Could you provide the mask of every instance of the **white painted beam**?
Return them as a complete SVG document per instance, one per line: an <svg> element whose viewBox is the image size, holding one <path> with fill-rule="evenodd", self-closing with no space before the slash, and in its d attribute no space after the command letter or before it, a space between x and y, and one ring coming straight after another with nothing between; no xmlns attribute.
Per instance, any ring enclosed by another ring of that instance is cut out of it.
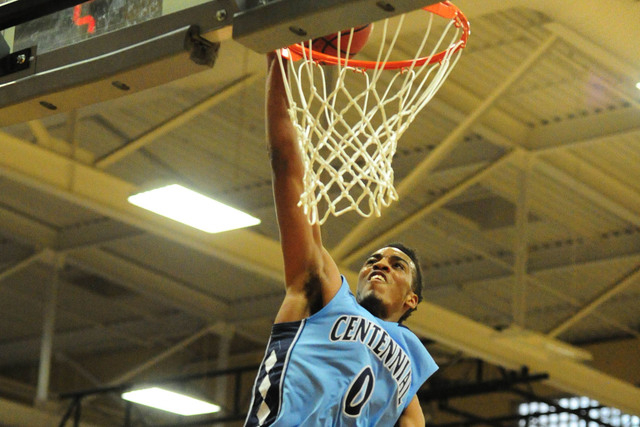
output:
<svg viewBox="0 0 640 427"><path fill-rule="evenodd" d="M55 258L56 253L66 253L66 263L82 270L102 277L137 293L142 293L151 299L165 305L178 308L190 314L210 321L226 313L229 320L237 322L250 317L265 316L273 317L275 309L282 300L284 287L274 289L274 294L249 301L244 301L235 306L233 313L229 314L227 304L193 289L182 290L185 285L156 272L151 272L122 258L107 253L97 247L90 247L96 237L123 237L126 229L130 233L134 228L126 226L122 229L117 226L112 230L108 229L87 234L80 231L71 235L59 233L57 238L54 230L42 226L32 219L21 217L14 213L0 209L0 220L4 213L11 214L10 221L2 223L2 229L12 235L19 235L24 242L35 247L62 246L62 251L47 249L43 250L7 269L0 272L0 286L2 280L44 258ZM123 307L153 321L149 314L127 306L122 302L117 302ZM92 322L95 328L105 328L96 322ZM64 312L64 316L72 316L72 313ZM88 319L75 319L89 323ZM130 341L130 337L122 337Z"/></svg>
<svg viewBox="0 0 640 427"><path fill-rule="evenodd" d="M535 180L530 184L534 187L530 199L530 206L531 212L547 221L554 226L558 226L562 229L570 230L574 235L579 236L585 239L591 239L594 235L593 230L589 227L589 223L580 217L574 217L572 221L567 221L565 213L559 210L552 204L550 204L548 199L539 195L539 190L541 186ZM518 194L515 187L510 184L512 176L496 174L483 182L483 186L495 194L511 202L515 205L517 201Z"/></svg>
<svg viewBox="0 0 640 427"><path fill-rule="evenodd" d="M516 119L495 104L494 107L486 111L480 120L475 123L474 130L490 141L500 146L511 148L514 144L510 141L523 141L531 131L529 127ZM449 79L438 91L437 95L430 101L427 108L429 112L434 111L457 122L461 123L482 104L483 99Z"/></svg>
<svg viewBox="0 0 640 427"><path fill-rule="evenodd" d="M94 162L95 158L94 154L87 150L78 147L74 147L69 143L54 137L51 135L41 121L37 120L28 122L29 127L36 139L36 143L42 147L62 155L75 158L77 160L85 164L90 164Z"/></svg>
<svg viewBox="0 0 640 427"><path fill-rule="evenodd" d="M534 373L549 373L548 383L564 391L598 400L601 404L614 407L631 414L640 414L640 388L591 368L584 364L563 355L553 348L554 340L548 340L541 346L523 345L523 341L506 332L500 332L455 313L424 301L418 311L407 321L407 325L418 335L428 337L438 342L462 351L467 354L510 369L519 369L525 365Z"/></svg>
<svg viewBox="0 0 640 427"><path fill-rule="evenodd" d="M35 245L38 250L56 246L57 232L54 228L25 217L13 211L0 207L0 224L2 224L2 231L9 234L12 239L30 245Z"/></svg>
<svg viewBox="0 0 640 427"><path fill-rule="evenodd" d="M565 186L573 192L582 196L594 203L602 207L619 218L628 222L633 225L640 226L640 214L633 211L611 199L609 196L595 190L588 185L576 179L569 174L546 162L537 162L537 170Z"/></svg>
<svg viewBox="0 0 640 427"><path fill-rule="evenodd" d="M243 76L222 89L215 94L183 111L150 130L139 137L96 161L94 167L101 169L105 169L126 156L153 142L162 136L181 126L221 102L256 82L258 78L263 76L258 74Z"/></svg>
<svg viewBox="0 0 640 427"><path fill-rule="evenodd" d="M246 230L238 233L233 232L217 237L203 236L188 229L137 211L127 204L126 198L136 187L103 173L14 138L3 135L0 147L0 174L42 191L46 191L71 202L176 242L199 250L233 264L271 278L282 278L282 260L279 243ZM497 341L492 329L445 309L423 302L423 308L413 315L409 323L420 336L429 337L469 354L506 367L529 366L532 370L548 372L551 376L551 383L562 390L588 395L607 405L615 406L626 412L640 414L640 398L638 390L630 384L591 369L577 362L551 357L545 352L530 348L520 348L518 342L509 337ZM168 292L177 296L185 309L213 313L207 302L200 297L192 298L180 294L188 288L171 282ZM354 287L355 272L344 270ZM70 169L75 169L75 181L70 179ZM163 287L157 284L157 292L164 292ZM82 252L91 255L91 249ZM163 284L163 277L157 277Z"/></svg>
<svg viewBox="0 0 640 427"><path fill-rule="evenodd" d="M210 235L129 204L127 198L131 195L139 192L139 188L104 172L51 152L8 134L0 132L0 175L19 182L34 189L48 193L116 220L210 255L236 266L280 281L283 276L282 258L279 244L250 230L244 229Z"/></svg>
<svg viewBox="0 0 640 427"><path fill-rule="evenodd" d="M96 326L94 321L87 321L87 324L77 327L72 330L58 331L55 336L56 347L63 348L68 352L79 352L95 344L100 345L106 342L108 348L114 343L118 343L115 347L127 346L132 349L166 348L163 353L177 345L172 343L179 337L191 332L187 330L181 330L177 327L167 327L171 330L162 329L151 335L146 334L150 327L148 321L140 319L114 321L107 325ZM0 365L6 366L21 363L31 363L37 361L42 338L35 336L18 339L0 344ZM222 336L227 335L227 330L235 328L244 339L260 344L266 344L268 337L268 330L263 331L261 338L251 330L243 330L243 323L234 321L215 322L207 328L208 333ZM184 314L170 314L165 316L164 323L158 327L172 323L185 324ZM60 310L57 317L62 319L70 315L68 311ZM184 348L194 340L180 346ZM13 294L8 295L13 298Z"/></svg>
<svg viewBox="0 0 640 427"><path fill-rule="evenodd" d="M640 193L634 188L627 184L622 182L601 168L599 164L595 164L591 163L589 158L585 159L582 158L574 152L567 150L553 152L553 155L547 155L538 158L562 171L564 175L572 177L573 179L583 183L596 192L605 195L610 202L602 207L608 206L611 212L615 213L622 209L622 214L626 218L632 218L632 223L640 218ZM594 160L606 164L608 159L603 158ZM572 180L567 184L573 186Z"/></svg>
<svg viewBox="0 0 640 427"><path fill-rule="evenodd" d="M640 130L638 122L638 111L630 108L604 112L596 116L592 115L587 116L536 127L530 133L527 138L522 140L521 146L528 148L539 155L549 151L553 152L554 150L581 147L596 144L605 144L609 138L617 139L626 135L636 135Z"/></svg>
<svg viewBox="0 0 640 427"><path fill-rule="evenodd" d="M24 259L10 267L0 272L0 285L3 280L12 275L26 268L35 262L39 260L42 256L42 252L38 252Z"/></svg>
<svg viewBox="0 0 640 427"><path fill-rule="evenodd" d="M174 354L182 350L197 340L207 335L214 333L221 333L221 330L226 330L225 324L221 322L218 322L200 330L177 343L169 347L162 352L148 360L122 374L108 382L108 385L118 385L124 382L130 381L142 372L152 367Z"/></svg>
<svg viewBox="0 0 640 427"><path fill-rule="evenodd" d="M57 311L59 287L60 283L60 272L64 262L61 256L56 261L54 269L52 271L50 283L46 287L46 298L44 307L43 326L43 331L40 349L40 355L38 377L35 401L37 407L43 407L48 400L51 366L53 351L53 343L55 332L55 323Z"/></svg>
<svg viewBox="0 0 640 427"><path fill-rule="evenodd" d="M529 145L534 145L531 150L533 155L538 156L552 156L558 153L563 153L569 150L573 150L600 144L605 145L629 138L636 138L640 137L640 128L635 127L622 131L619 129L615 132L595 135L591 135L581 139L576 139L574 134L566 139L562 140L556 136L545 142L543 142L544 135L535 135L539 143L528 141ZM561 130L553 125L549 125L544 128L551 128L550 132L559 131L564 131L564 125ZM581 124L572 123L568 128L577 129L582 129Z"/></svg>
<svg viewBox="0 0 640 427"><path fill-rule="evenodd" d="M148 270L119 257L96 248L90 248L75 252L69 255L69 262L81 268L87 268L91 271L99 271L108 276L114 278L116 282L150 299L172 307L178 308L186 312L211 321L228 318L232 313L231 308L224 302L204 293L189 287L185 283L180 283L159 273Z"/></svg>
<svg viewBox="0 0 640 427"><path fill-rule="evenodd" d="M579 321L593 312L598 307L607 301L615 295L621 292L630 286L630 285L638 283L638 279L640 278L640 266L636 266L631 272L625 275L622 279L617 281L579 309L578 312L549 331L547 335L551 337L556 337L568 329Z"/></svg>
<svg viewBox="0 0 640 427"><path fill-rule="evenodd" d="M73 330L58 331L55 336L56 345L68 349L69 351L80 350L96 342L113 342L130 343L138 347L147 348L160 344L160 340L155 337L142 337L140 333L136 334L142 324L147 324L150 320L126 320L104 324L77 314L68 310L58 307L56 314L56 319L71 320L77 323ZM32 336L26 338L16 339L0 344L0 365L35 362L41 349L42 340L40 337ZM25 297L19 290L9 289L3 289L3 296L16 301L21 305L28 304L42 304L31 297ZM27 321L36 322L41 319L35 319L23 318Z"/></svg>
<svg viewBox="0 0 640 427"><path fill-rule="evenodd" d="M493 254L487 250L482 248L482 243L484 236L480 233L459 222L455 228L447 227L445 231L442 228L443 222L439 221L439 228L425 224L433 233L441 235L443 239L473 253L480 255L485 259L505 269L505 271L513 272L515 269L514 265ZM528 284L532 285L545 292L580 309L583 307L583 303L575 298L559 291L554 287L547 284L532 275L527 274L525 277ZM633 329L628 326L592 310L588 310L590 315L630 335L640 338L640 332ZM502 277L493 277L477 282L466 282L465 284L470 287L479 286L486 282L502 280ZM548 270L538 270L533 273L539 274L567 267L556 267ZM621 258L615 257L603 262L618 262ZM453 219L454 216L447 214L448 218ZM580 267L573 263L572 268ZM558 334L550 335L555 338ZM446 213L441 210L441 214Z"/></svg>
<svg viewBox="0 0 640 427"><path fill-rule="evenodd" d="M529 154L523 155L523 169L519 172L518 181L518 197L516 207L515 240L513 245L515 254L514 273L512 313L513 313L513 322L520 327L525 328L526 323L526 297L527 285L528 247L529 223L530 201L530 185L532 172L533 160Z"/></svg>
<svg viewBox="0 0 640 427"><path fill-rule="evenodd" d="M129 238L144 233L140 229L109 219L105 219L101 221L89 223L63 229L58 232L56 240L55 250L59 252L67 252L71 250L76 250L80 248L103 244L109 242L116 240Z"/></svg>

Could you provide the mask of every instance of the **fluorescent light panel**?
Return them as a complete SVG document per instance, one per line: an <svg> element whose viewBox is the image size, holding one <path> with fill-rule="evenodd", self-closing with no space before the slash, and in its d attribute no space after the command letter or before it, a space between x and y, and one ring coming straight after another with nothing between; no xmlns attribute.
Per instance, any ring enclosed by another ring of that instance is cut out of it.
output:
<svg viewBox="0 0 640 427"><path fill-rule="evenodd" d="M125 400L151 407L173 413L186 416L212 413L220 411L220 406L187 396L157 387L141 389L123 393L121 397Z"/></svg>
<svg viewBox="0 0 640 427"><path fill-rule="evenodd" d="M140 193L129 197L128 201L135 205L209 233L216 233L256 225L260 223L259 219L177 184L167 186Z"/></svg>

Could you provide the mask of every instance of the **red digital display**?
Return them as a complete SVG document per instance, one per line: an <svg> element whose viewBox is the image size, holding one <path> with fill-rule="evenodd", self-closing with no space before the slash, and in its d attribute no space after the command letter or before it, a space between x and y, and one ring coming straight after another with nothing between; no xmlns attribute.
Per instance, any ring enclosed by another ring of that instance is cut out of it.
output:
<svg viewBox="0 0 640 427"><path fill-rule="evenodd" d="M20 50L36 46L39 54L75 44L84 40L110 32L115 31L162 16L163 0L92 0L84 3L25 23L15 27L13 46L13 50Z"/></svg>
<svg viewBox="0 0 640 427"><path fill-rule="evenodd" d="M91 14L82 15L83 4L74 7L73 12L73 21L76 26L87 26L86 29L87 32L92 34L95 32L96 24L95 18Z"/></svg>

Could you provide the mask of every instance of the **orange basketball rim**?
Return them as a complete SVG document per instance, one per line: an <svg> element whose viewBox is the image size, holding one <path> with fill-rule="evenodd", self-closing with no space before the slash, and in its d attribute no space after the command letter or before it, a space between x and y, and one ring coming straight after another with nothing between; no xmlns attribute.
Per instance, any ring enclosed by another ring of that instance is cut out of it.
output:
<svg viewBox="0 0 640 427"><path fill-rule="evenodd" d="M449 1L445 1L422 8L422 10L452 21L456 27L463 29L460 39L456 42L451 44L448 48L435 54L407 60L382 62L374 61L356 60L344 57L337 56L313 50L309 45L303 42L292 45L282 52L284 56L288 56L295 61L304 58L310 59L319 64L351 66L349 67L364 69L384 69L388 70L422 66L426 64L438 63L465 47L470 33L470 26L469 22L463 13L459 8Z"/></svg>

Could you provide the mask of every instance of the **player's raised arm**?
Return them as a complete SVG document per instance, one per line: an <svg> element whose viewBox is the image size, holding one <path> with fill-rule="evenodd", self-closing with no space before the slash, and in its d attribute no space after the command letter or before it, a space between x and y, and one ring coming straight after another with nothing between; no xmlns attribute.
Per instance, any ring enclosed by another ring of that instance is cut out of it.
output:
<svg viewBox="0 0 640 427"><path fill-rule="evenodd" d="M304 165L295 130L291 122L287 109L288 105L279 62L275 54L268 54L268 66L266 104L266 131L273 176L273 188L282 249L284 258L285 278L287 293L282 306L276 318L276 322L295 321L308 316L322 307L336 294L341 282L340 275L336 265L322 245L321 233L318 225L310 225L306 216L298 204L303 188Z"/></svg>
<svg viewBox="0 0 640 427"><path fill-rule="evenodd" d="M400 418L396 424L397 427L421 427L425 426L425 418L417 396L414 396L411 402L403 412L400 417Z"/></svg>

